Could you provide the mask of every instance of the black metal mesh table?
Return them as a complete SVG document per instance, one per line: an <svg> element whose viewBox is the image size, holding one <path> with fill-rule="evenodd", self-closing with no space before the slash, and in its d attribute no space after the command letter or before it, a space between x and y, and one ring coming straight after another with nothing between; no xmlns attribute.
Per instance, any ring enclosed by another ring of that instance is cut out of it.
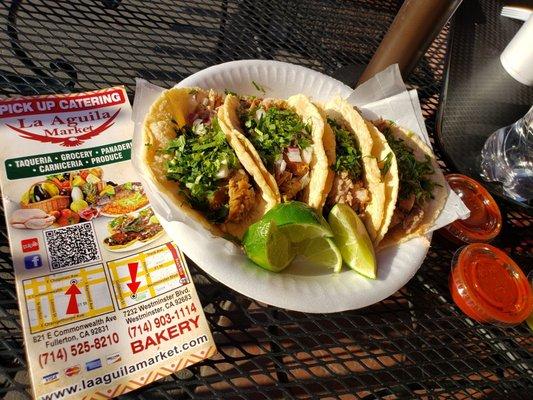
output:
<svg viewBox="0 0 533 400"><path fill-rule="evenodd" d="M329 315L302 314L266 306L234 293L191 264L193 276L219 349L218 356L132 393L125 397L186 399L191 398L257 399L311 398L368 399L424 398L455 399L488 397L493 398L527 398L533 387L532 336L525 324L511 329L471 323L453 304L446 284L453 248L435 237L426 261L410 283L390 298L366 309ZM127 1L3 1L1 6L0 95L8 96L89 90L124 83L132 99L135 76L166 87L194 72L214 64L235 59L250 58L275 59L299 64L333 75L345 65L366 65L400 6L401 0L295 1L208 0L183 2L164 0L155 2ZM5 224L2 214L0 242L0 393L8 399L28 398L29 387ZM435 115L439 103L447 48L447 28L442 31L407 82L418 90L428 130L433 134ZM498 244L525 266L531 267L532 248L531 219L515 211L504 211L506 224ZM499 3L487 0L482 3L495 11Z"/></svg>

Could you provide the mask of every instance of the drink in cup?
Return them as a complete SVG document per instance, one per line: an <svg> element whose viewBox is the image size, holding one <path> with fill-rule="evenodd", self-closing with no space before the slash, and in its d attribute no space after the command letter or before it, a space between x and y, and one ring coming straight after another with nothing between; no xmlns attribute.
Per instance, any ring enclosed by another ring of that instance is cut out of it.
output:
<svg viewBox="0 0 533 400"><path fill-rule="evenodd" d="M525 116L511 125L499 129L490 136L485 143L481 153L482 157L481 166L482 175L485 180L501 182L506 195L515 200L522 202L530 202L533 198L533 107L531 107Z"/></svg>

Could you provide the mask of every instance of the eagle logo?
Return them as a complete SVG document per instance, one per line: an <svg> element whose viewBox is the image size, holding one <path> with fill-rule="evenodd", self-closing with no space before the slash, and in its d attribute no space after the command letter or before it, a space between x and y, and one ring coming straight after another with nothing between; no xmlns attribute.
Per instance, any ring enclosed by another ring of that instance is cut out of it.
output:
<svg viewBox="0 0 533 400"><path fill-rule="evenodd" d="M46 143L53 143L61 145L59 146L72 147L79 146L89 139L94 137L114 125L116 118L120 111L120 108L104 122L101 125L82 135L67 137L61 137L45 136L26 131L26 130L12 126L8 124L5 125L19 133L22 138L34 140Z"/></svg>

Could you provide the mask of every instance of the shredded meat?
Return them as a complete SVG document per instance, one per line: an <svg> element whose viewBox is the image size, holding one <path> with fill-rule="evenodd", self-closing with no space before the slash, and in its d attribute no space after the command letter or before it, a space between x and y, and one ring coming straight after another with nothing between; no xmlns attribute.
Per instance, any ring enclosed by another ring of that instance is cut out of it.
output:
<svg viewBox="0 0 533 400"><path fill-rule="evenodd" d="M220 94L213 90L209 90L208 98L209 100L207 107L210 110L215 110L220 106L221 106L223 102L223 98Z"/></svg>
<svg viewBox="0 0 533 400"><path fill-rule="evenodd" d="M261 103L265 111L267 111L271 108L274 107L283 109L286 108L286 104L284 100L277 99L271 98L264 98Z"/></svg>
<svg viewBox="0 0 533 400"><path fill-rule="evenodd" d="M288 201L294 198L302 188L302 182L301 184L302 177L297 175L292 172L289 172L287 167L287 169L281 173L277 172L275 174L275 179L281 193L283 201Z"/></svg>
<svg viewBox="0 0 533 400"><path fill-rule="evenodd" d="M414 205L416 198L416 197L413 193L409 198L405 199L399 199L398 202L398 207L407 213L410 212Z"/></svg>
<svg viewBox="0 0 533 400"><path fill-rule="evenodd" d="M381 119L377 120L371 122L376 126L377 129L381 131L385 130L388 126L388 124L385 120Z"/></svg>
<svg viewBox="0 0 533 400"><path fill-rule="evenodd" d="M396 207L393 214L389 227L389 229L390 229L401 223L404 219L406 215L400 208Z"/></svg>
<svg viewBox="0 0 533 400"><path fill-rule="evenodd" d="M228 187L229 201L229 212L227 217L227 221L238 222L243 219L252 208L255 202L255 192L252 186L250 185L248 175L242 170L240 170L229 179Z"/></svg>
<svg viewBox="0 0 533 400"><path fill-rule="evenodd" d="M309 165L304 162L294 162L289 160L286 154L285 153L284 158L284 159L286 163L286 169L293 174L300 177L304 176L309 170Z"/></svg>
<svg viewBox="0 0 533 400"><path fill-rule="evenodd" d="M193 99L192 104L196 106L193 112L188 115L187 119L189 123L193 123L196 119L200 119L204 122L209 122L216 113L217 109L222 105L223 101L222 96L213 90L211 90L206 94L203 92L199 92L193 95Z"/></svg>
<svg viewBox="0 0 533 400"><path fill-rule="evenodd" d="M226 203L228 194L228 190L226 186L222 186L224 187L220 187L214 194L213 197L209 199L209 205L212 210L216 210L223 206Z"/></svg>
<svg viewBox="0 0 533 400"><path fill-rule="evenodd" d="M282 100L270 98L264 98L266 99L259 98L245 97L240 99L240 105L243 110L248 110L252 108L256 108L261 105L266 112L268 109L273 107L284 108L286 107L286 103Z"/></svg>
<svg viewBox="0 0 533 400"><path fill-rule="evenodd" d="M418 227L424 216L424 212L422 208L415 204L415 196L413 195L407 199L403 199L399 200L396 208L392 217L389 229L396 226L401 224L402 228L406 233L410 233Z"/></svg>
<svg viewBox="0 0 533 400"><path fill-rule="evenodd" d="M300 181L300 177L295 177L287 180L279 186L280 193L282 194L282 201L288 201L294 198L298 192L302 189L302 185Z"/></svg>
<svg viewBox="0 0 533 400"><path fill-rule="evenodd" d="M281 187L282 185L293 177L293 174L290 172L286 170L280 173L276 173L275 176L276 183L278 184L278 187Z"/></svg>
<svg viewBox="0 0 533 400"><path fill-rule="evenodd" d="M240 99L240 105L243 110L247 110L253 107L257 107L261 103L262 99L258 98L242 97Z"/></svg>
<svg viewBox="0 0 533 400"><path fill-rule="evenodd" d="M348 172L344 171L343 172L336 174L332 187L327 199L327 203L332 206L337 203L348 204L357 214L362 215L371 199L368 189L364 187L364 182L362 181L353 182L348 176Z"/></svg>
<svg viewBox="0 0 533 400"><path fill-rule="evenodd" d="M417 205L413 207L409 214L406 216L402 223L402 226L406 233L411 233L414 229L418 227L424 216L424 212L422 208Z"/></svg>

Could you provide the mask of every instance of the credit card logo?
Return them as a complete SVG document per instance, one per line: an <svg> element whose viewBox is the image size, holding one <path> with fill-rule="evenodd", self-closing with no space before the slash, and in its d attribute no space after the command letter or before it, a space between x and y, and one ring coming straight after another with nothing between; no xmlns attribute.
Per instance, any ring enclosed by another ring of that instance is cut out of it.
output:
<svg viewBox="0 0 533 400"><path fill-rule="evenodd" d="M102 365L100 358L89 361L89 362L86 363L86 370L89 371L97 369L101 367Z"/></svg>
<svg viewBox="0 0 533 400"><path fill-rule="evenodd" d="M47 384L55 381L58 380L59 373L58 372L55 372L51 373L42 377L42 382L43 384Z"/></svg>
<svg viewBox="0 0 533 400"><path fill-rule="evenodd" d="M80 372L81 369L79 365L75 365L64 370L66 376L68 377L76 375Z"/></svg>
<svg viewBox="0 0 533 400"><path fill-rule="evenodd" d="M120 353L115 353L106 357L106 360L107 364L113 364L121 361L121 357Z"/></svg>

